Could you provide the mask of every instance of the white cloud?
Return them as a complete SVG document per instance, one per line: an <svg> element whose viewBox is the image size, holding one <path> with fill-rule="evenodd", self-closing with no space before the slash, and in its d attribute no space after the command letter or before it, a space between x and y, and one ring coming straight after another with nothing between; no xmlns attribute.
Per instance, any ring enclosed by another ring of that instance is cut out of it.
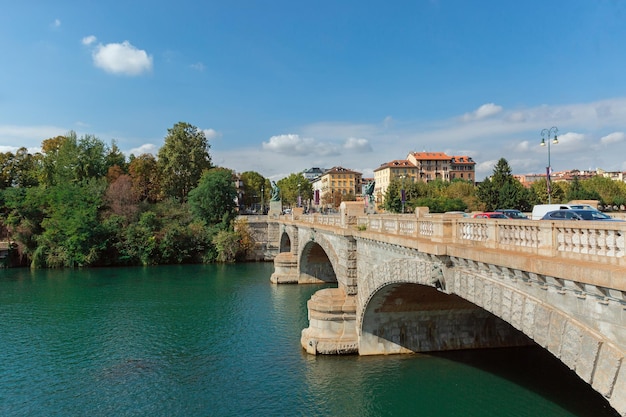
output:
<svg viewBox="0 0 626 417"><path fill-rule="evenodd" d="M51 27L54 29L59 28L61 26L61 22L60 19L57 18L51 23Z"/></svg>
<svg viewBox="0 0 626 417"><path fill-rule="evenodd" d="M90 35L83 38L81 41L83 45L87 45L88 46L96 42L97 40L97 39L94 35Z"/></svg>
<svg viewBox="0 0 626 417"><path fill-rule="evenodd" d="M41 142L46 139L66 134L68 129L55 126L28 126L6 125L0 125L0 146L4 146L17 149L22 146L29 148L35 148L41 145ZM13 144L20 144L16 146Z"/></svg>
<svg viewBox="0 0 626 417"><path fill-rule="evenodd" d="M199 62L197 63L191 64L190 67L195 70L201 72L205 70L205 66L203 63Z"/></svg>
<svg viewBox="0 0 626 417"><path fill-rule="evenodd" d="M203 131L205 135L208 140L215 139L222 137L220 136L222 135L213 129L204 129L201 131Z"/></svg>
<svg viewBox="0 0 626 417"><path fill-rule="evenodd" d="M614 132L610 134L600 138L600 143L604 145L612 144L622 142L626 139L626 134L623 132Z"/></svg>
<svg viewBox="0 0 626 417"><path fill-rule="evenodd" d="M338 147L334 144L319 142L312 138L303 138L296 134L285 134L271 137L268 142L263 142L262 145L263 149L269 151L292 156L318 155L325 155L323 156L338 154Z"/></svg>
<svg viewBox="0 0 626 417"><path fill-rule="evenodd" d="M146 51L138 49L127 41L119 43L100 44L96 46L92 54L94 65L108 73L135 76L152 70L153 58ZM83 44L90 45L95 41L95 37L83 38Z"/></svg>
<svg viewBox="0 0 626 417"><path fill-rule="evenodd" d="M464 114L462 120L467 121L478 120L490 117L501 112L503 108L493 103L488 103L481 106L473 112Z"/></svg>
<svg viewBox="0 0 626 417"><path fill-rule="evenodd" d="M129 156L132 154L136 156L138 156L144 154L151 154L155 156L158 154L159 147L155 144L147 143L135 148L129 149L130 150L124 152L125 155Z"/></svg>
<svg viewBox="0 0 626 417"><path fill-rule="evenodd" d="M347 139L343 146L347 151L361 153L372 152L372 147L367 139L361 138L354 138L352 137Z"/></svg>

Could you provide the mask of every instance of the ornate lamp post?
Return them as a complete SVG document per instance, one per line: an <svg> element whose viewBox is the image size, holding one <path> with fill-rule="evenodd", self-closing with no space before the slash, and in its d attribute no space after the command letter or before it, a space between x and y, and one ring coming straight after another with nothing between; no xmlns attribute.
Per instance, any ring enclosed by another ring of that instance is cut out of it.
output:
<svg viewBox="0 0 626 417"><path fill-rule="evenodd" d="M297 184L298 190L298 196L297 203L297 207L301 207L301 191L300 193L301 184L299 183Z"/></svg>
<svg viewBox="0 0 626 417"><path fill-rule="evenodd" d="M404 214L405 208L406 195L405 192L405 186L404 181L406 177L405 175L402 175L400 176L401 180L401 213Z"/></svg>
<svg viewBox="0 0 626 417"><path fill-rule="evenodd" d="M547 143L548 155L548 165L546 169L547 177L546 179L547 181L548 203L551 204L551 185L550 176L551 172L550 151L550 143L558 144L558 137L557 139L558 127L552 127L549 129L542 129L541 134L542 139L540 145L545 147ZM551 140L552 134L554 139Z"/></svg>

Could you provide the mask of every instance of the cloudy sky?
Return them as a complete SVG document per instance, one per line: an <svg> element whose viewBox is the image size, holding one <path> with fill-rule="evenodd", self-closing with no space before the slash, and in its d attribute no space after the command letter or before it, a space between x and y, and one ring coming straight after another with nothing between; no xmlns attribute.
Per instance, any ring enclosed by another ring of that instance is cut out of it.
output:
<svg viewBox="0 0 626 417"><path fill-rule="evenodd" d="M490 174L497 159L505 157L516 174L543 172L548 162L548 150L539 146L542 129L557 126L560 144L551 146L551 164L554 170L585 169L626 170L626 3L615 0L527 0L523 1L407 0L321 0L310 2L278 0L134 1L0 0L0 152L13 151L22 145L37 152L42 140L74 130L79 134L93 134L109 144L113 139L127 155L158 151L169 128L181 120L206 131L214 163L240 172L252 170L275 180L307 168L341 166L372 176L373 169L388 161L405 158L410 151L428 151L471 156L477 163L478 180Z"/></svg>

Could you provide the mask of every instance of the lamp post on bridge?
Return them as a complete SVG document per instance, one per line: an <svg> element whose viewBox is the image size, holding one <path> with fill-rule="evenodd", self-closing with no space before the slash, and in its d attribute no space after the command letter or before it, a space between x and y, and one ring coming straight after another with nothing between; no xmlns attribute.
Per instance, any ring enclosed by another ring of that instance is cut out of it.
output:
<svg viewBox="0 0 626 417"><path fill-rule="evenodd" d="M404 214L405 210L406 194L404 181L406 177L405 175L402 175L400 176L401 180L401 213Z"/></svg>
<svg viewBox="0 0 626 417"><path fill-rule="evenodd" d="M551 142L554 144L558 144L558 137L557 139L558 127L552 127L549 129L542 129L541 134L542 139L540 145L545 147L547 143L548 155L548 165L546 169L547 176L546 181L548 196L548 203L551 204L551 184L550 177L551 171L550 150L550 146ZM552 142L551 139L552 134L553 136Z"/></svg>

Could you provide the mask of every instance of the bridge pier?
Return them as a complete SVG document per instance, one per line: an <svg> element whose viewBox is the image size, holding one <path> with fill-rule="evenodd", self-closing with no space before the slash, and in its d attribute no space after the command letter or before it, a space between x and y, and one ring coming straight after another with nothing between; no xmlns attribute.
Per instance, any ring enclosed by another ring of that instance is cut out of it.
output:
<svg viewBox="0 0 626 417"><path fill-rule="evenodd" d="M309 327L302 331L301 340L302 347L310 354L353 354L358 353L358 339L356 331L356 297L348 296L342 288L326 288L316 292L307 303L308 309Z"/></svg>
<svg viewBox="0 0 626 417"><path fill-rule="evenodd" d="M275 284L287 284L298 283L300 273L298 269L298 260L296 255L290 252L281 252L274 258L274 273L270 276L270 281Z"/></svg>

